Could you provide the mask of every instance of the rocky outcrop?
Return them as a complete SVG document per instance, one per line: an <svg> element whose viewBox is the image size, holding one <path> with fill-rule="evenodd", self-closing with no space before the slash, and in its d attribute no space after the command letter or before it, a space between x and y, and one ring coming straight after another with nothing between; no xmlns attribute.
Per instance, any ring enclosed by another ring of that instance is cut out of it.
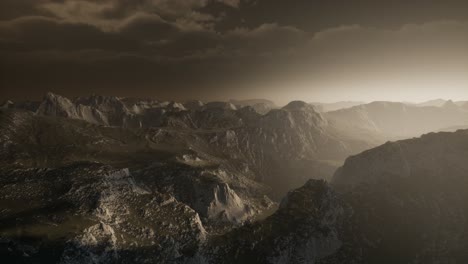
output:
<svg viewBox="0 0 468 264"><path fill-rule="evenodd" d="M254 215L254 212L250 211L249 207L246 205L244 203L236 193L231 189L227 183L216 185L213 189L208 191L204 190L195 191L200 193L201 199L211 201L206 211L206 216L209 218L217 218L222 220L225 219L229 221L240 223L244 220Z"/></svg>
<svg viewBox="0 0 468 264"><path fill-rule="evenodd" d="M311 180L302 187L289 193L275 213L262 221L244 226L220 237L215 238L206 245L204 260L209 263L317 263L321 260L337 252L343 246L339 233L349 214L349 209L338 197L324 181L317 181Z"/></svg>
<svg viewBox="0 0 468 264"><path fill-rule="evenodd" d="M55 116L60 116L64 117L77 118L78 114L76 110L76 107L72 101L67 98L49 92L45 96L42 102L37 111L37 114Z"/></svg>
<svg viewBox="0 0 468 264"><path fill-rule="evenodd" d="M197 158L190 158L186 156L182 161L184 164L177 163L154 165L141 171L136 175L137 179L144 183L149 188L156 191L173 195L176 199L188 205L196 211L200 216L203 222L207 225L221 226L242 224L244 221L249 220L266 210L270 210L274 204L271 200L264 196L266 192L267 188L234 170L221 167L216 169L203 166L208 161Z"/></svg>

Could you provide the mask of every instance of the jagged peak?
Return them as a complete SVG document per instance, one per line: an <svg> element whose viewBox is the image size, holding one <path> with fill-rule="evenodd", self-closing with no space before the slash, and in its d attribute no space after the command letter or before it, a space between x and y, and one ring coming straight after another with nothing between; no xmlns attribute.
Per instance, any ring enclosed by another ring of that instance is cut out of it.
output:
<svg viewBox="0 0 468 264"><path fill-rule="evenodd" d="M44 98L52 98L56 96L57 94L54 93L49 91L44 94Z"/></svg>
<svg viewBox="0 0 468 264"><path fill-rule="evenodd" d="M56 99L54 100L61 99L65 99L70 100L64 96L48 91L44 96L44 99Z"/></svg>
<svg viewBox="0 0 468 264"><path fill-rule="evenodd" d="M186 109L183 104L173 101L171 101L168 105L169 108L177 110L186 110Z"/></svg>
<svg viewBox="0 0 468 264"><path fill-rule="evenodd" d="M62 105L66 105L68 106L73 104L73 102L68 98L64 96L51 92L47 92L44 96L42 104L46 103L47 102L53 102Z"/></svg>
<svg viewBox="0 0 468 264"><path fill-rule="evenodd" d="M297 124L305 124L313 126L322 126L327 124L326 118L313 106L309 104L302 101L293 101L280 109L274 109L265 114L263 119L267 124L272 125L276 127L290 127L288 128L296 127Z"/></svg>
<svg viewBox="0 0 468 264"><path fill-rule="evenodd" d="M69 117L74 117L77 115L76 108L73 102L69 99L65 97L51 92L47 92L44 96L44 98L42 102L37 109L36 113L42 115L53 115Z"/></svg>
<svg viewBox="0 0 468 264"><path fill-rule="evenodd" d="M306 102L297 100L298 101L292 101L282 108L285 109L290 110L299 109L305 107L307 107L308 104Z"/></svg>
<svg viewBox="0 0 468 264"><path fill-rule="evenodd" d="M282 108L282 109L291 111L304 110L311 110L316 111L316 110L314 106L303 101L302 101L296 100L298 101L292 101Z"/></svg>

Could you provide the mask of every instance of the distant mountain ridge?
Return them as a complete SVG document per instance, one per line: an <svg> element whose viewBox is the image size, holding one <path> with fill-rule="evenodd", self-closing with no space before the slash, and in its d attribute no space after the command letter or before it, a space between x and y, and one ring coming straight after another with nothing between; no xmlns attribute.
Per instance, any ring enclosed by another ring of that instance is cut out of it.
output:
<svg viewBox="0 0 468 264"><path fill-rule="evenodd" d="M463 106L464 104L468 103L468 101L456 101L441 99L436 99L434 100L430 100L425 102L419 103L410 103L410 105L423 106L421 107L428 106L443 107L444 105L445 104L449 102L453 102L457 105L459 106Z"/></svg>
<svg viewBox="0 0 468 264"><path fill-rule="evenodd" d="M339 127L352 133L359 133L363 130L371 131L391 139L414 137L427 133L440 130L446 127L468 125L468 109L458 105L451 101L447 101L441 107L429 106L416 106L403 103L393 102L374 102L345 109L328 112L324 115Z"/></svg>
<svg viewBox="0 0 468 264"><path fill-rule="evenodd" d="M365 102L355 101L340 101L342 102L326 103L315 102L309 103L317 107L319 111L324 112L334 111L364 104L366 104Z"/></svg>

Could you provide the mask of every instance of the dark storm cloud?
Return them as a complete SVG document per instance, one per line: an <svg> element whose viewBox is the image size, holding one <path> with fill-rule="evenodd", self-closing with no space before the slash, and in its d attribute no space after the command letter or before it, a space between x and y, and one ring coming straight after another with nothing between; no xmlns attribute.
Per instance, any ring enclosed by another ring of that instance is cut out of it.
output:
<svg viewBox="0 0 468 264"><path fill-rule="evenodd" d="M373 76L381 76L380 72L398 75L400 67L417 75L413 68L422 60L433 70L439 69L437 65L457 64L456 70L464 69L468 43L466 38L468 29L461 11L468 5L461 3L440 5L440 1L424 1L416 11L414 2L392 1L392 6L382 1L358 1L196 0L107 0L97 1L75 0L57 0L15 1L5 0L0 3L0 74L3 97L39 97L48 89L68 95L88 93L116 94L123 96L151 96L181 99L194 97L203 98L249 97L288 98L301 97L304 92L320 94L321 90L315 87L328 81L337 87L337 73L341 82L354 82L371 71ZM387 8L388 15L382 15L383 8ZM286 96L283 87L288 87Z"/></svg>
<svg viewBox="0 0 468 264"><path fill-rule="evenodd" d="M124 50L131 50L138 49L140 44L135 40L120 34L110 33L105 33L93 26L85 24L73 24L60 21L52 18L42 17L23 17L6 22L0 23L0 35L2 37L0 41L10 43L10 45L4 44L4 52L9 50L24 51L63 50L77 50L98 49L119 51Z"/></svg>

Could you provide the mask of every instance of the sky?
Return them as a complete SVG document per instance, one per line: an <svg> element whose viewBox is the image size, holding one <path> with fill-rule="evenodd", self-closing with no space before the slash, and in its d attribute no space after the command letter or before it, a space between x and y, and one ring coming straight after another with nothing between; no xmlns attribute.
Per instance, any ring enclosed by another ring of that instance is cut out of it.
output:
<svg viewBox="0 0 468 264"><path fill-rule="evenodd" d="M48 91L71 97L91 94L112 95L130 97L149 97L167 100L186 100L190 99L213 100L260 98L270 99L280 104L293 100L316 102L389 100L418 102L438 98L468 101L468 1L441 0L399 0L389 1L325 0L321 1L301 0L0 0L0 99L25 100L38 100Z"/></svg>

